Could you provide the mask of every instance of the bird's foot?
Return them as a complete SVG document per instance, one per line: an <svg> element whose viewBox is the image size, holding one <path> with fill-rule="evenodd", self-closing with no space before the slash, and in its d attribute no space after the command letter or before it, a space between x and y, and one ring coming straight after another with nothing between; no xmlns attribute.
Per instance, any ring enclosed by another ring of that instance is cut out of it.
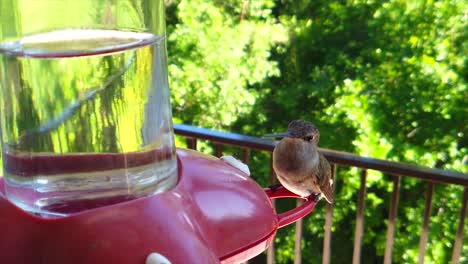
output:
<svg viewBox="0 0 468 264"><path fill-rule="evenodd" d="M282 187L282 185L278 183L279 184L276 184L268 186L268 188L272 191L270 192L275 192L277 190Z"/></svg>
<svg viewBox="0 0 468 264"><path fill-rule="evenodd" d="M316 203L321 199L321 194L319 193L315 193L311 194L308 198L308 200L313 200L315 204Z"/></svg>

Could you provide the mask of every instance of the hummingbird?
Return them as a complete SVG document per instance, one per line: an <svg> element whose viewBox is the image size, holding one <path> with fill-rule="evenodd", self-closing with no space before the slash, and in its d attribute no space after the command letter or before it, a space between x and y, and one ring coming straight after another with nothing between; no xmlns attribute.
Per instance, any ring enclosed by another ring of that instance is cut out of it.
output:
<svg viewBox="0 0 468 264"><path fill-rule="evenodd" d="M302 120L293 120L288 126L287 132L274 134L265 135L264 138L280 139L279 143L275 146L273 153L273 168L279 181L285 188L294 193L303 197L307 197L318 194L331 204L334 199L332 186L333 182L331 168L327 160L318 150L318 146L320 135L319 131L312 123Z"/></svg>

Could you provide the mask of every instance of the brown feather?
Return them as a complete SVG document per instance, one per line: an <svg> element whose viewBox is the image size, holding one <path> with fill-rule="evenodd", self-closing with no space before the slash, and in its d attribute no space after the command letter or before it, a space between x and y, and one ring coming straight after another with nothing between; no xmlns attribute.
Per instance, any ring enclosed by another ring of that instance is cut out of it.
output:
<svg viewBox="0 0 468 264"><path fill-rule="evenodd" d="M324 197L327 201L328 203L332 204L334 201L334 196L333 191L331 185L323 185L325 186L321 186L320 190Z"/></svg>
<svg viewBox="0 0 468 264"><path fill-rule="evenodd" d="M331 167L326 159L323 155L319 153L319 157L318 176L320 180L320 188L321 192L324 196L328 203L333 203L334 199L333 189L332 184L330 180L334 180L332 178L332 174Z"/></svg>

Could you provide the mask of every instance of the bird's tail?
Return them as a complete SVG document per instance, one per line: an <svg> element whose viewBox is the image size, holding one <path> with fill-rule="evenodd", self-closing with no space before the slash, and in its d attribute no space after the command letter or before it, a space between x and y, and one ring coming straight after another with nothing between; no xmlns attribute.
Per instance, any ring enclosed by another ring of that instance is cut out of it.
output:
<svg viewBox="0 0 468 264"><path fill-rule="evenodd" d="M331 184L323 184L325 185L320 187L321 191L322 194L327 201L328 203L332 204L334 200L334 196L332 186Z"/></svg>

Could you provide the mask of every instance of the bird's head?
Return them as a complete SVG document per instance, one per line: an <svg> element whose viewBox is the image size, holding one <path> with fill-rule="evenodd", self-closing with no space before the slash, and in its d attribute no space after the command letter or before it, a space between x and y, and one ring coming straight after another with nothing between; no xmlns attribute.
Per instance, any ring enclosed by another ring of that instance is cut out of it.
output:
<svg viewBox="0 0 468 264"><path fill-rule="evenodd" d="M281 139L285 137L301 140L305 142L310 143L317 145L319 141L320 135L319 131L312 123L302 120L293 120L288 126L287 132L273 134L269 134L262 136L265 138Z"/></svg>

